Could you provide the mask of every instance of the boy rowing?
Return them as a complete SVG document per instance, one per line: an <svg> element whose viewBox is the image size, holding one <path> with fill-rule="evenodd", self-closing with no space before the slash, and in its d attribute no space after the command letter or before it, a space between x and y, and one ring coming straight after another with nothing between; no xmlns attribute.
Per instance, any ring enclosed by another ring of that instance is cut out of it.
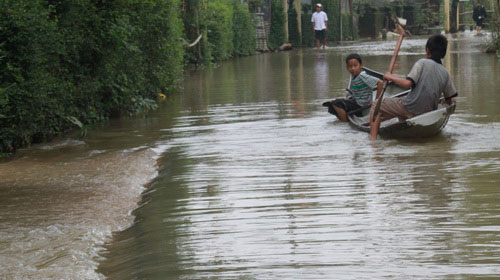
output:
<svg viewBox="0 0 500 280"><path fill-rule="evenodd" d="M402 120L428 112L437 109L439 103L442 95L443 95L447 104L452 104L453 98L458 95L455 87L446 69L442 64L441 60L446 55L448 40L442 35L433 35L428 40L426 44L426 57L417 61L406 78L399 77L388 72L384 75L384 79L407 89L411 87L411 91L404 97L389 98L383 99L379 111L383 121L392 118L397 117ZM371 109L373 114L375 106L373 103Z"/></svg>

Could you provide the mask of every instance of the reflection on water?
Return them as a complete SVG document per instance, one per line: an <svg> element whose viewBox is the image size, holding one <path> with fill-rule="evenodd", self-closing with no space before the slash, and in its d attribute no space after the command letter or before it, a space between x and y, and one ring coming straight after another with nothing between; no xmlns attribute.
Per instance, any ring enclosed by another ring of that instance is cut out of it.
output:
<svg viewBox="0 0 500 280"><path fill-rule="evenodd" d="M455 49L446 64L460 89L459 108L443 134L431 139L412 141L388 140L370 143L365 134L352 130L347 124L339 123L319 106L324 99L343 96L348 77L344 64L344 56L354 49L362 54L367 66L383 71L390 57L392 45L367 43L348 47L332 48L324 52L306 50L241 59L217 69L196 73L186 83L185 99L196 97L205 101L194 110L188 106L172 128L162 130L173 136L162 156L161 171L145 195L140 208L135 211L136 221L132 227L116 235L106 254L99 271L111 279L198 279L203 278L224 279L247 278L263 279L352 278L410 277L419 279L436 278L460 278L483 275L500 276L499 260L500 252L500 211L495 202L500 198L496 189L500 168L498 134L498 109L475 111L462 103L475 102L476 94L498 105L494 88L482 88L473 93L464 91L460 61L464 55L492 69L475 79L493 80L498 67L489 57L474 50L467 54ZM421 57L426 39L413 39L402 50L410 55L403 55L397 68L401 74L407 73L415 61ZM475 44L468 38L450 40L456 49ZM486 122L478 122L469 118L477 113L486 117ZM253 95L243 102L243 92Z"/></svg>
<svg viewBox="0 0 500 280"><path fill-rule="evenodd" d="M500 143L497 139L500 132L496 74L500 71L498 61L478 51L478 42L471 32L450 38L450 56L444 61L459 90L458 107L442 134L434 138L415 141L384 140L369 142L367 134L353 130L348 124L340 123L320 105L323 101L344 95L349 75L344 60L351 51L360 52L366 66L383 72L387 67L395 42L369 42L330 48L321 52L311 49L254 56L224 63L220 67L192 73L186 79L183 95L169 100L157 113L145 119L121 120L90 132L89 138L49 144L22 151L15 159L0 163L0 263L0 278L123 279L357 279L391 278L438 279L473 278L483 276L500 277L500 216L498 184L500 171ZM423 54L424 38L405 39L396 71L404 75ZM110 240L110 233L132 225L116 234ZM153 177L141 199L139 194Z"/></svg>

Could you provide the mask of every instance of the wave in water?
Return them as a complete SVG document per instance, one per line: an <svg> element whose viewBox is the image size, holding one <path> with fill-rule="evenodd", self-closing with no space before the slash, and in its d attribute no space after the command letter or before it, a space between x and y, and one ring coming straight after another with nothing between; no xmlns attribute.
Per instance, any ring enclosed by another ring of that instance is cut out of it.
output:
<svg viewBox="0 0 500 280"><path fill-rule="evenodd" d="M131 225L133 221L132 210L136 207L145 185L157 175L157 152L147 148L116 151L87 151L83 142L72 141L65 143L57 143L42 148L37 153L0 164L0 226L0 279L100 279L105 278L95 271L99 260L98 254L103 249L102 245L111 238L113 231L121 230ZM77 155L65 153L64 149L76 150L79 146L81 150Z"/></svg>

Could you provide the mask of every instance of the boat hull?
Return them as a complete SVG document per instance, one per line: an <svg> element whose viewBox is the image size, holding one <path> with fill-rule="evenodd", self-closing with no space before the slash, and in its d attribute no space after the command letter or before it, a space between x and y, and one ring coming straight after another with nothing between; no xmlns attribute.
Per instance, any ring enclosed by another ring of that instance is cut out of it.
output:
<svg viewBox="0 0 500 280"><path fill-rule="evenodd" d="M441 104L438 109L406 120L401 122L397 122L396 119L391 120L382 123L379 131L379 135L384 138L421 138L433 136L439 134L442 129L446 126L450 116L455 111L456 104L452 103L451 105ZM349 117L350 122L353 127L362 131L370 133L369 120L369 110L367 109L361 118L353 115Z"/></svg>

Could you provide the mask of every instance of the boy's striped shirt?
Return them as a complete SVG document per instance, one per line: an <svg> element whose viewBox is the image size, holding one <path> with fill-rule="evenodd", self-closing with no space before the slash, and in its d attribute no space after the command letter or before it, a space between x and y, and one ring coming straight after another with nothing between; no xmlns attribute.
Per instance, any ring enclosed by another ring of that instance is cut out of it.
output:
<svg viewBox="0 0 500 280"><path fill-rule="evenodd" d="M358 105L362 106L362 107L370 105L372 99L372 95L373 91L376 87L379 79L369 75L364 71L363 71L355 77L352 78L350 86L350 90L352 91L352 95Z"/></svg>

